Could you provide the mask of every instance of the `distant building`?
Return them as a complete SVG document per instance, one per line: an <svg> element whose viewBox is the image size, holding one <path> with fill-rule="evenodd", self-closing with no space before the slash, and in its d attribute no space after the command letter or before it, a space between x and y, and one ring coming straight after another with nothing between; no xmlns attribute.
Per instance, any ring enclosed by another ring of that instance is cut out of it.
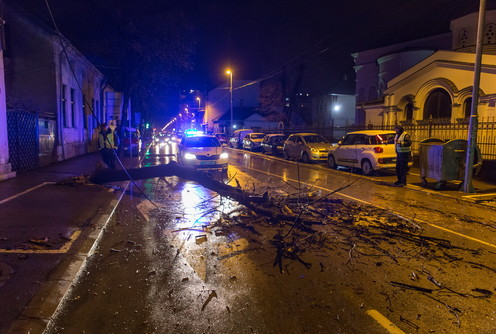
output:
<svg viewBox="0 0 496 334"><path fill-rule="evenodd" d="M117 123L122 119L122 109L124 105L121 95L110 86L103 74L94 67L64 36L60 36L52 29L17 6L15 2L2 2L5 38L2 42L5 73L6 108L2 107L2 97L0 97L0 116L0 129L6 126L8 135L8 152L5 148L4 139L0 134L0 165L4 164L6 152L13 171L26 170L96 150L97 124L102 122Z"/></svg>
<svg viewBox="0 0 496 334"><path fill-rule="evenodd" d="M229 128L231 119L230 96L230 83L227 81L209 92L203 122L207 125L208 129L217 132L229 132ZM233 100L233 122L234 127L239 128L244 120L242 115L236 112L236 110L247 110L244 108L259 108L259 102L260 87L258 82L256 83L246 80L238 80L234 79L232 96Z"/></svg>
<svg viewBox="0 0 496 334"><path fill-rule="evenodd" d="M375 124L392 125L400 123L407 124L421 124L425 122L463 122L469 117L474 75L475 49L477 29L477 12L456 19L451 22L451 32L431 37L360 52L353 54L355 61L357 102L356 109L357 120L362 124ZM479 117L494 117L496 112L496 74L494 70L496 63L496 11L492 10L487 12L484 30L484 53L480 86L480 98L478 107Z"/></svg>

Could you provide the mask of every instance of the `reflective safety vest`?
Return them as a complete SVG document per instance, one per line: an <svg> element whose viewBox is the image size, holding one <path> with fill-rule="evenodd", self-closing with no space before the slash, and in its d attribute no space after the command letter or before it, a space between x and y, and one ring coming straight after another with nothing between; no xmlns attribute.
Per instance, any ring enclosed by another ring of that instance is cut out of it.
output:
<svg viewBox="0 0 496 334"><path fill-rule="evenodd" d="M401 153L407 153L411 152L411 144L410 135L405 132L403 132L395 141L396 152Z"/></svg>

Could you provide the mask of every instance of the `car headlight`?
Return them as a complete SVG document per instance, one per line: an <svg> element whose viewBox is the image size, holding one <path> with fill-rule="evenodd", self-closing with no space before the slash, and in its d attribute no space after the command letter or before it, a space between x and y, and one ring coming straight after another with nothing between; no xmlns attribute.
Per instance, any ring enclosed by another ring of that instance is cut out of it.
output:
<svg viewBox="0 0 496 334"><path fill-rule="evenodd" d="M318 150L314 148L310 148L310 151L313 152L318 152Z"/></svg>
<svg viewBox="0 0 496 334"><path fill-rule="evenodd" d="M220 158L223 159L227 159L228 157L228 153L226 152L224 152L220 154Z"/></svg>
<svg viewBox="0 0 496 334"><path fill-rule="evenodd" d="M184 157L187 160L191 160L196 159L196 155L190 153L186 153L185 152Z"/></svg>

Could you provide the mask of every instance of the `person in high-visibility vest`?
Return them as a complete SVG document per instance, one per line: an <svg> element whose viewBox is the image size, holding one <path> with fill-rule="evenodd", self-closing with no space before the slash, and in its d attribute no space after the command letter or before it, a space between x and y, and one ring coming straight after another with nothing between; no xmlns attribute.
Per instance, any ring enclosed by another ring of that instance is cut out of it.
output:
<svg viewBox="0 0 496 334"><path fill-rule="evenodd" d="M115 157L114 150L116 147L114 141L114 135L112 130L108 127L106 123L99 124L101 130L98 139L98 148L101 153L104 162L110 169L115 169Z"/></svg>
<svg viewBox="0 0 496 334"><path fill-rule="evenodd" d="M402 187L406 185L407 181L408 163L411 153L411 138L409 134L405 132L402 126L398 125L395 128L396 135L395 138L395 147L397 156L396 163L396 167L397 181L393 184L396 186Z"/></svg>

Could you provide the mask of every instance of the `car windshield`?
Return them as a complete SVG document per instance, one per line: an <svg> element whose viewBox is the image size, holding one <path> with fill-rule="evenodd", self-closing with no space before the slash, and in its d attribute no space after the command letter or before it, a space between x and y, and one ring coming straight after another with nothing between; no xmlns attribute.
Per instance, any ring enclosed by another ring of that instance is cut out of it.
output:
<svg viewBox="0 0 496 334"><path fill-rule="evenodd" d="M266 135L264 134L250 134L251 139L264 139L262 138Z"/></svg>
<svg viewBox="0 0 496 334"><path fill-rule="evenodd" d="M319 135L308 135L310 136L305 136L303 137L306 143L328 143L328 140L323 137Z"/></svg>
<svg viewBox="0 0 496 334"><path fill-rule="evenodd" d="M217 138L213 137L188 137L184 139L184 145L187 147L220 147L221 145Z"/></svg>
<svg viewBox="0 0 496 334"><path fill-rule="evenodd" d="M386 134L381 134L371 138L371 144L380 144L378 143L385 144L394 144L395 133L388 133ZM379 141L376 143L374 143L374 141Z"/></svg>

